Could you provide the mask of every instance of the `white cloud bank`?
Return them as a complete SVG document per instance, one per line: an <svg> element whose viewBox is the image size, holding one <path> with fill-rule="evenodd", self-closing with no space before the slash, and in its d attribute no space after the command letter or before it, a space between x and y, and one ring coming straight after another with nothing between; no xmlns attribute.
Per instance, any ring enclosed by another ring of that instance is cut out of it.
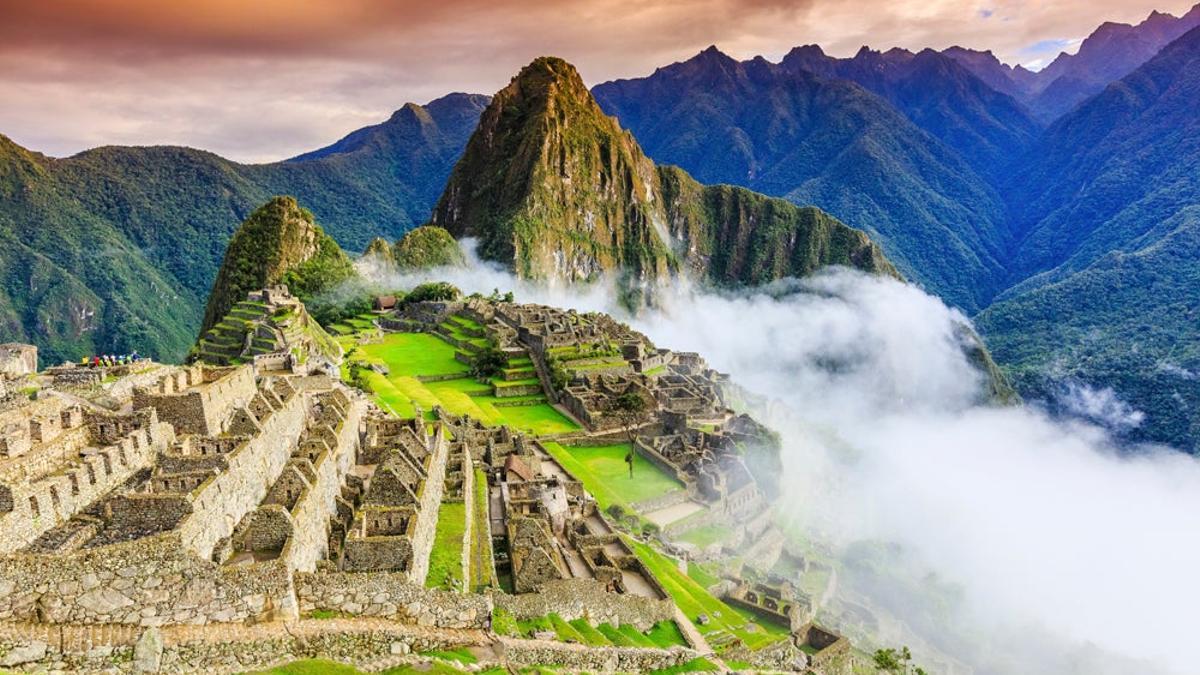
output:
<svg viewBox="0 0 1200 675"><path fill-rule="evenodd" d="M979 673L1195 673L1191 642L1200 602L1200 461L1170 450L1147 448L1122 453L1102 429L1075 421L1058 420L1030 407L994 408L979 402L980 378L963 355L956 337L961 315L912 286L841 270L753 295L711 295L680 287L664 293L662 309L630 321L662 346L699 352L743 387L766 397L754 414L783 434L785 467L780 512L847 562L862 555L864 542L882 543L881 576L860 575L848 564L838 592L861 593L906 628L889 636L929 644ZM615 311L602 287L583 292L533 287L478 264L470 270L432 273L469 291L514 290L519 300Z"/></svg>

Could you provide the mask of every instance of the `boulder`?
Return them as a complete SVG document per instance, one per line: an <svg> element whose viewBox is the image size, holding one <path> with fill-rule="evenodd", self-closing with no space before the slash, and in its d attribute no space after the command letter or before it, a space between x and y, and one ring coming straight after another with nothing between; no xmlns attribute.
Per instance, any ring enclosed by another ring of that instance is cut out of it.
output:
<svg viewBox="0 0 1200 675"><path fill-rule="evenodd" d="M39 641L33 641L25 645L16 646L11 649L0 658L0 667L13 667L42 660L46 656L48 649L47 643Z"/></svg>
<svg viewBox="0 0 1200 675"><path fill-rule="evenodd" d="M134 649L133 668L136 673L155 673L160 670L162 657L164 648L162 635L156 627L151 627L142 633L135 645Z"/></svg>

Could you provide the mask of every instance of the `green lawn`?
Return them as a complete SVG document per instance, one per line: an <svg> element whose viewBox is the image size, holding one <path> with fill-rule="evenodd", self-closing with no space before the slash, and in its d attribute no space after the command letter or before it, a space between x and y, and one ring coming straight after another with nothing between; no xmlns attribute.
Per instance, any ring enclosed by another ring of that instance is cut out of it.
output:
<svg viewBox="0 0 1200 675"><path fill-rule="evenodd" d="M508 425L517 430L537 436L551 436L579 431L579 426L548 403L542 394L510 398L495 398L492 383L482 383L468 376L469 367L454 359L455 347L433 335L416 333L386 333L382 341L358 346L356 358L385 364L390 372L386 377L372 372L364 374L364 380L375 394L379 402L403 417L411 417L417 404L428 414L438 404L453 414L470 416L490 425ZM419 376L463 375L451 380L421 382ZM495 406L496 402L527 401L537 401L534 405L512 406ZM534 379L525 381L505 382L501 386L519 386L539 383Z"/></svg>
<svg viewBox="0 0 1200 675"><path fill-rule="evenodd" d="M697 616L705 613L710 621L704 625L697 624L697 628L711 640L715 649L720 649L718 638L724 635L731 635L741 639L749 648L756 649L769 645L787 636L789 632L786 627L759 619L749 612L732 607L712 595L702 586L689 576L680 572L675 564L648 545L634 541L628 541L634 551L656 577L685 615L694 622Z"/></svg>
<svg viewBox="0 0 1200 675"><path fill-rule="evenodd" d="M444 588L456 590L462 588L463 574L462 547L466 529L466 508L463 502L445 502L440 505L434 543L431 552L429 567L425 586L431 588Z"/></svg>
<svg viewBox="0 0 1200 675"><path fill-rule="evenodd" d="M715 543L727 540L731 534L731 530L728 526L722 525L708 525L689 530L678 537L676 537L682 541L693 544L703 549Z"/></svg>
<svg viewBox="0 0 1200 675"><path fill-rule="evenodd" d="M470 367L454 359L455 347L435 336L422 333L385 333L381 341L361 345L358 350L369 359L379 361L387 365L390 377L428 375L467 374Z"/></svg>
<svg viewBox="0 0 1200 675"><path fill-rule="evenodd" d="M579 426L569 419L548 403L534 405L514 406L491 406L501 417L502 423L511 426L516 429L537 436L548 436L569 433L579 430Z"/></svg>
<svg viewBox="0 0 1200 675"><path fill-rule="evenodd" d="M567 447L550 442L544 444L549 452L583 483L586 489L595 496L602 509L606 509L612 504L618 504L629 511L631 504L682 489L682 485L671 476L635 453L632 479L624 459L629 451L630 445L626 443L591 447Z"/></svg>
<svg viewBox="0 0 1200 675"><path fill-rule="evenodd" d="M493 555L491 547L491 532L489 516L488 487L486 476L481 468L476 467L473 471L474 475L473 508L473 535L471 544L470 577L470 589L477 592L493 584Z"/></svg>

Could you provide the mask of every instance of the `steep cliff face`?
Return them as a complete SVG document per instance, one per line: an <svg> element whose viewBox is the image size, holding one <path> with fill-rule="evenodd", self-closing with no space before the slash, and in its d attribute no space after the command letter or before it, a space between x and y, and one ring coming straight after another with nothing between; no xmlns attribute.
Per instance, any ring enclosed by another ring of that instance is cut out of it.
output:
<svg viewBox="0 0 1200 675"><path fill-rule="evenodd" d="M302 299L353 274L349 259L333 240L315 223L311 212L300 207L293 197L275 197L252 213L234 234L230 241L207 304L202 334L211 328L251 291L286 282L295 294Z"/></svg>
<svg viewBox="0 0 1200 675"><path fill-rule="evenodd" d="M593 279L610 272L624 273L627 281L646 282L686 270L695 277L729 285L763 282L789 275L805 275L824 265L843 264L868 271L895 274L895 270L866 235L813 208L803 208L732 186L702 186L681 169L656 166L615 119L604 115L572 65L555 58L539 58L520 72L492 101L454 171L431 220L458 237L478 237L481 256L504 263L524 278L572 281Z"/></svg>
<svg viewBox="0 0 1200 675"><path fill-rule="evenodd" d="M509 264L521 277L573 281L593 279L610 269L625 269L641 277L664 277L674 266L664 242L661 217L656 223L655 169L629 134L598 108L575 68L560 59L539 58L521 71L506 88L499 92L485 111L434 212L432 221L458 237L478 237L480 256Z"/></svg>

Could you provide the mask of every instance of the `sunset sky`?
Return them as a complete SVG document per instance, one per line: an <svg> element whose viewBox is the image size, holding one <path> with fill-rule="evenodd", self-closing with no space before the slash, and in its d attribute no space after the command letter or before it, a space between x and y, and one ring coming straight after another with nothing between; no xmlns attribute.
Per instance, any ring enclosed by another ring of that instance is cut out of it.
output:
<svg viewBox="0 0 1200 675"><path fill-rule="evenodd" d="M329 143L355 128L381 121L406 101L424 102L454 90L492 94L533 57L551 53L575 63L589 83L648 74L656 67L688 58L712 43L737 59L761 55L776 61L793 46L816 42L835 56L851 56L860 46L940 49L955 44L994 51L1003 61L1040 67L1063 49L1071 50L1103 20L1138 23L1154 8L1180 16L1196 0L1095 0L1064 2L1029 0L565 0L550 3L530 0L257 0L0 0L0 132L29 148L59 157L103 144L185 144L244 161L266 161L291 156Z"/></svg>

